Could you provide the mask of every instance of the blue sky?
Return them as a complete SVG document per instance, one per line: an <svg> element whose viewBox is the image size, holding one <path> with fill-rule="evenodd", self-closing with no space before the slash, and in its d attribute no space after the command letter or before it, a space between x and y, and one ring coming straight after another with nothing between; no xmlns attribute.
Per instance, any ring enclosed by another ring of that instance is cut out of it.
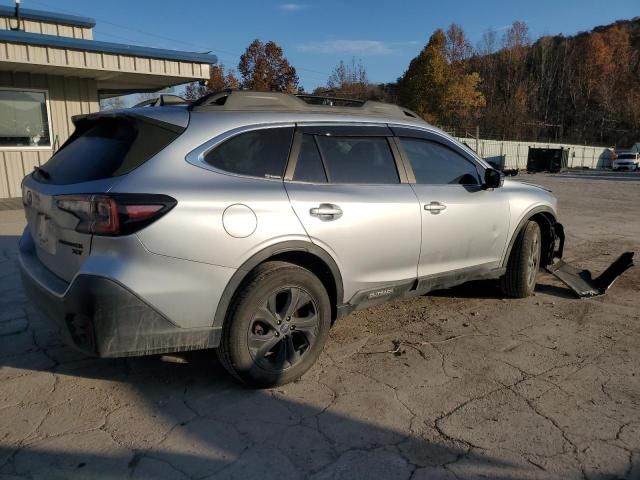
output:
<svg viewBox="0 0 640 480"><path fill-rule="evenodd" d="M446 28L452 21L461 25L474 45L488 28L497 29L500 35L514 20L524 20L528 25L533 39L542 35L563 33L569 35L620 19L628 19L640 14L639 0L529 0L437 1L423 0L369 1L355 0L218 1L162 0L22 0L23 8L44 9L96 18L95 39L100 40L193 51L212 51L217 54L220 62L235 69L240 55L253 39L274 40L283 47L285 54L297 69L303 85L308 90L323 84L339 60L361 59L367 69L370 80L375 82L392 81L402 74L411 58L417 54L436 28ZM1 4L13 4L8 0L0 0Z"/></svg>

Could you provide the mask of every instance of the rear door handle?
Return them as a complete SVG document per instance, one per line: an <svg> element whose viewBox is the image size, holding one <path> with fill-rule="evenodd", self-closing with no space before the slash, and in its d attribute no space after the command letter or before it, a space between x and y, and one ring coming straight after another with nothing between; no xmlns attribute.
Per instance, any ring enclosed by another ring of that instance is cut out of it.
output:
<svg viewBox="0 0 640 480"><path fill-rule="evenodd" d="M424 209L428 211L433 214L439 214L439 213L447 208L446 205L442 204L438 202L433 201L428 204L424 205Z"/></svg>
<svg viewBox="0 0 640 480"><path fill-rule="evenodd" d="M310 215L318 218L323 221L334 220L341 217L343 213L339 206L332 204L327 203L323 203L318 206L309 210Z"/></svg>

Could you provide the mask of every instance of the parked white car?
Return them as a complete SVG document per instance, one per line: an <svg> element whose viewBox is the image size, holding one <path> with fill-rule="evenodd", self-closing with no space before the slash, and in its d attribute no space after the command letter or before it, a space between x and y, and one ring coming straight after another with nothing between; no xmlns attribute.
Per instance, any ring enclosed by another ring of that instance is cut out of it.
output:
<svg viewBox="0 0 640 480"><path fill-rule="evenodd" d="M640 153L636 152L620 152L617 157L612 163L612 170L638 170L640 161Z"/></svg>

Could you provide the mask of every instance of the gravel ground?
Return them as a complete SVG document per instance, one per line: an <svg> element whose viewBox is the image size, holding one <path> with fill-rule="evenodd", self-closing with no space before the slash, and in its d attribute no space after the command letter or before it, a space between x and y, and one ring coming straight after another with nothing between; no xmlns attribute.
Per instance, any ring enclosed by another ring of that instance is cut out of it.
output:
<svg viewBox="0 0 640 480"><path fill-rule="evenodd" d="M524 300L502 299L493 282L482 282L356 313L337 323L319 363L299 382L271 390L251 391L230 381L210 352L193 352L188 355L115 360L88 359L66 347L24 297L15 261L17 236L24 225L21 212L0 212L0 479L95 479L306 478L320 479L587 478L640 478L640 310L639 304L640 268L627 272L605 297L577 300L554 278L540 273L536 295ZM517 178L550 186L560 201L560 218L568 234L565 259L598 272L625 250L640 251L640 177L635 175L597 175L590 172L556 176L526 175Z"/></svg>

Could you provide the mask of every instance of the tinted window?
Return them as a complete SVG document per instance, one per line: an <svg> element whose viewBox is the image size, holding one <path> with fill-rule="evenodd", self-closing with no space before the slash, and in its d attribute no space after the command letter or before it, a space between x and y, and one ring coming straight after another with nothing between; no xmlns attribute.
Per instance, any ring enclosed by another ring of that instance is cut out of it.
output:
<svg viewBox="0 0 640 480"><path fill-rule="evenodd" d="M328 182L335 183L393 184L400 183L394 159L385 137L346 137L318 136L317 138L327 171Z"/></svg>
<svg viewBox="0 0 640 480"><path fill-rule="evenodd" d="M303 135L301 146L296 165L293 180L316 183L326 183L327 179L322 162L314 137L311 135Z"/></svg>
<svg viewBox="0 0 640 480"><path fill-rule="evenodd" d="M39 174L33 175L37 181L55 184L68 184L84 182L124 175L141 165L176 139L180 132L154 124L126 118L103 118L101 119L80 121L71 137L43 167L49 176Z"/></svg>
<svg viewBox="0 0 640 480"><path fill-rule="evenodd" d="M293 128L270 128L251 131L238 135L224 142L206 155L204 160L211 165L218 169L237 174L266 178L282 177L288 157L293 133Z"/></svg>
<svg viewBox="0 0 640 480"><path fill-rule="evenodd" d="M455 184L476 185L480 183L477 171L474 164L455 151L438 143L416 139L402 138L400 141L413 169L418 184Z"/></svg>
<svg viewBox="0 0 640 480"><path fill-rule="evenodd" d="M620 154L619 156L618 154L618 159L623 160L627 159L631 159L635 160L636 158L636 154Z"/></svg>

